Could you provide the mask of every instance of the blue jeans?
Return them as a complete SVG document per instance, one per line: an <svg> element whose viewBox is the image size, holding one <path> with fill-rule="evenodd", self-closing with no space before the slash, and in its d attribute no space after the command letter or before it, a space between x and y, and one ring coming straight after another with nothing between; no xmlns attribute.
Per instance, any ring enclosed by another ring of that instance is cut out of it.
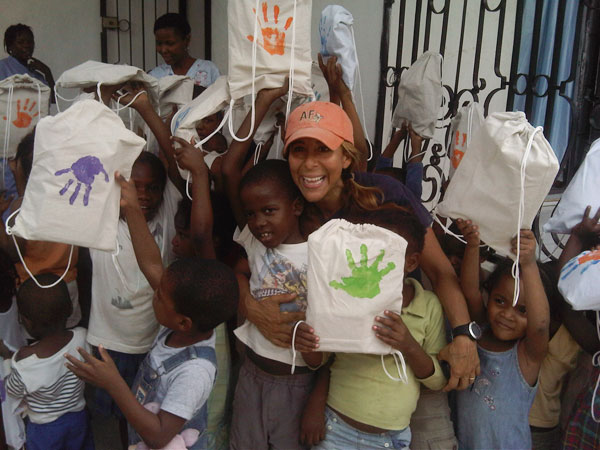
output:
<svg viewBox="0 0 600 450"><path fill-rule="evenodd" d="M381 449L409 449L409 445L411 440L411 434L409 426L402 430L397 430L376 434L362 432L352 427L346 423L333 411L328 406L325 413L326 417L326 435L323 441L313 448L313 450L339 450L337 449L352 450Z"/></svg>

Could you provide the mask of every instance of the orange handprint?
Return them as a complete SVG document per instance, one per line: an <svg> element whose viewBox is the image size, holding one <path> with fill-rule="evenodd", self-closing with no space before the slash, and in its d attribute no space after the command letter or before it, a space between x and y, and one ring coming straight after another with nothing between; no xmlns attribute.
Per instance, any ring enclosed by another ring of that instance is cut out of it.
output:
<svg viewBox="0 0 600 450"><path fill-rule="evenodd" d="M455 148L454 151L451 161L453 168L456 169L459 165L465 153Z"/></svg>
<svg viewBox="0 0 600 450"><path fill-rule="evenodd" d="M15 127L20 128L27 128L31 123L34 117L38 116L39 112L34 113L36 114L31 114L36 105L36 101L32 102L31 106L29 106L29 100L31 99L27 98L23 106L23 110L21 110L21 101L19 98L17 101L17 117L12 123ZM7 116L3 116L3 120L7 120Z"/></svg>
<svg viewBox="0 0 600 450"><path fill-rule="evenodd" d="M271 55L283 55L285 48L285 38L286 34L285 31L281 31L277 28L263 25L257 15L258 21L261 29L263 41L258 43ZM267 15L268 7L267 2L262 2L262 9L265 25L269 23L268 14ZM274 23L278 25L279 19L279 15L280 9L278 5L273 6ZM294 18L290 17L285 21L284 30L288 30ZM251 41L255 40L254 39L253 35L248 35L247 38ZM253 11L256 15L256 11L253 7Z"/></svg>

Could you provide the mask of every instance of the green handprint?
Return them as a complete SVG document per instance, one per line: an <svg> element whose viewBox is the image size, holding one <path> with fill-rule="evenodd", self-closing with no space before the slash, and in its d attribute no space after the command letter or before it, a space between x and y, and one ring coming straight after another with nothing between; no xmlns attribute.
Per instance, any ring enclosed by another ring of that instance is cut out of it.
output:
<svg viewBox="0 0 600 450"><path fill-rule="evenodd" d="M342 283L334 280L328 284L335 289L342 289L355 298L373 298L380 293L380 289L379 285L383 277L396 267L393 262L389 262L383 270L379 271L378 266L381 262L385 254L385 249L381 251L371 266L368 266L367 246L363 243L360 248L361 257L360 262L360 266L357 266L350 250L346 249L346 256L348 265L352 272L352 276L348 277L342 277Z"/></svg>

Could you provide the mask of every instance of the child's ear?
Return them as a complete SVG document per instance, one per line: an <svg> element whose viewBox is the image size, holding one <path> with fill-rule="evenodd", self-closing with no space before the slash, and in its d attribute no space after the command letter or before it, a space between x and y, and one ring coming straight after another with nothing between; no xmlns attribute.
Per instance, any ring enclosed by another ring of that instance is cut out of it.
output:
<svg viewBox="0 0 600 450"><path fill-rule="evenodd" d="M178 320L177 324L178 328L178 331L185 332L187 332L191 330L193 326L193 323L191 319L185 315L179 314L178 316Z"/></svg>
<svg viewBox="0 0 600 450"><path fill-rule="evenodd" d="M407 274L412 272L418 268L419 267L420 257L420 253L416 252L413 253L405 255L405 263L404 270Z"/></svg>
<svg viewBox="0 0 600 450"><path fill-rule="evenodd" d="M304 207L304 198L300 197L298 197L293 201L292 206L292 208L294 215L299 216L302 214Z"/></svg>

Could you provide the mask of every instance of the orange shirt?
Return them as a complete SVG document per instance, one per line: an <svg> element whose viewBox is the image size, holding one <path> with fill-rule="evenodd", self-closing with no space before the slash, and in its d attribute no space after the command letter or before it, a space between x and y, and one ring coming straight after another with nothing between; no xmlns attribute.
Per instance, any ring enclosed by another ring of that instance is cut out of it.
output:
<svg viewBox="0 0 600 450"><path fill-rule="evenodd" d="M25 255L25 262L30 272L34 275L42 273L53 273L60 277L64 272L67 266L71 249L71 245L53 242L37 241L28 240L26 243L26 248L21 250ZM70 267L64 279L67 283L76 279L77 273L78 247L74 247ZM15 264L21 283L28 279L29 276L20 261Z"/></svg>

